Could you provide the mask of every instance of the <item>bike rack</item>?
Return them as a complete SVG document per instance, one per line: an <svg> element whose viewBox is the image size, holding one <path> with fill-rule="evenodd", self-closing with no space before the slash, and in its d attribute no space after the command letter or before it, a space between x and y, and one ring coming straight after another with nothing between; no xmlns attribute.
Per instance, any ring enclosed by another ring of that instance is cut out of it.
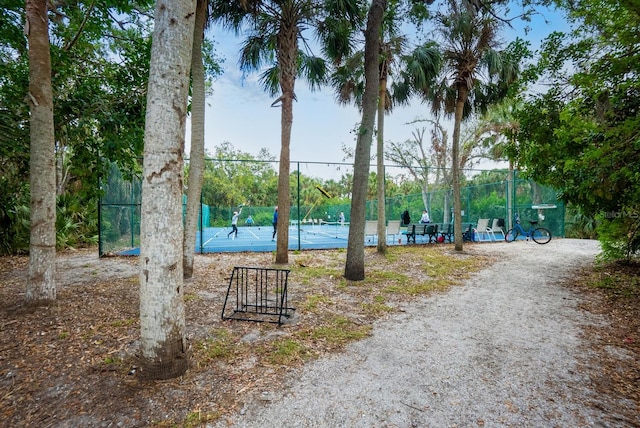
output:
<svg viewBox="0 0 640 428"><path fill-rule="evenodd" d="M229 283L222 311L222 320L236 320L262 322L268 322L282 324L284 318L289 318L294 308L288 306L287 288L290 270L284 269L249 267L234 267ZM227 303L235 301L235 308L227 308Z"/></svg>

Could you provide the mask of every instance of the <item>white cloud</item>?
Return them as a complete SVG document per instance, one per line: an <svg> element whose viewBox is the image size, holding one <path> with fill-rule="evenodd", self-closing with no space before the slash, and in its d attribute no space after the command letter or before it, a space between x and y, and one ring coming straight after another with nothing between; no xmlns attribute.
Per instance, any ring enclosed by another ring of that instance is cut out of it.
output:
<svg viewBox="0 0 640 428"><path fill-rule="evenodd" d="M237 64L237 57L240 46L239 38L218 28L213 28L211 32L218 44L217 49L225 59L224 73L213 85L214 94L207 99L205 134L205 148L211 153L215 146L228 141L237 149L257 155L261 148L266 148L278 160L280 152L280 108L271 106L273 100L260 87L257 73L244 76ZM326 86L317 92L310 92L304 81L297 81L296 86L297 102L294 103L291 145L291 161L342 162L344 158L342 146L355 147L352 130L361 117L357 109L352 106L341 106L336 103L332 89ZM419 102L414 102L410 107L397 107L393 114L385 117L385 140L402 141L410 138L415 125L406 125L411 121L429 116L429 107ZM551 31L566 26L559 14L545 15L551 21L547 24L540 15L530 24L533 29L526 37L534 41L534 48L538 47L539 41ZM522 25L504 34L507 39L513 39L516 34L525 37Z"/></svg>

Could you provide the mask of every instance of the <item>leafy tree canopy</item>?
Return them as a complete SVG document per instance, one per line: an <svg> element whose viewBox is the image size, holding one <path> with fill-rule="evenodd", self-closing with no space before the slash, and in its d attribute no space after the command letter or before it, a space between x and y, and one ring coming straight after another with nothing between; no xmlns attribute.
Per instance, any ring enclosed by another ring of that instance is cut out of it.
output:
<svg viewBox="0 0 640 428"><path fill-rule="evenodd" d="M554 33L544 42L541 60L536 69L537 74L551 87L546 93L529 100L517 116L520 122L519 144L514 153L519 164L533 179L562 189L562 198L581 207L586 214L625 223L625 227L608 228L627 241L626 256L640 249L640 241L637 236L640 192L640 34L637 30L640 23L638 8L633 2L619 2L611 0L585 0L577 2L559 2L577 26L570 34Z"/></svg>

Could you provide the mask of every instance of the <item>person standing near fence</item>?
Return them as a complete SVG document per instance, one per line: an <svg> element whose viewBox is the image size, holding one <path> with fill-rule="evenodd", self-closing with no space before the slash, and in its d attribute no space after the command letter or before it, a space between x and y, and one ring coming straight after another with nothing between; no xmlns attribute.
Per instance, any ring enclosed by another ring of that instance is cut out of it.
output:
<svg viewBox="0 0 640 428"><path fill-rule="evenodd" d="M341 226L344 226L345 222L345 217L344 212L340 212L339 217L339 222Z"/></svg>
<svg viewBox="0 0 640 428"><path fill-rule="evenodd" d="M242 208L240 208L239 211L234 211L231 224L232 228L231 232L228 235L228 239L233 234L235 234L233 238L234 240L237 236L238 232L237 224Z"/></svg>
<svg viewBox="0 0 640 428"><path fill-rule="evenodd" d="M273 240L274 242L277 231L278 213L278 208L276 205L274 209L273 219L272 224L273 222L274 231L273 229L272 242Z"/></svg>

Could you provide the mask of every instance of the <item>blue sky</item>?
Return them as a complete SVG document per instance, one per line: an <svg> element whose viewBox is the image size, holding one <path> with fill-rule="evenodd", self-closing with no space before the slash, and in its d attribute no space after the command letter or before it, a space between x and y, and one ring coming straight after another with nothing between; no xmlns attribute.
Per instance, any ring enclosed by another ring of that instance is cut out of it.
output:
<svg viewBox="0 0 640 428"><path fill-rule="evenodd" d="M235 148L255 155L264 147L278 160L280 151L280 108L271 107L273 99L259 88L257 74L243 77L237 66L238 53L241 40L219 28L213 28L210 35L216 40L218 53L225 58L224 73L213 85L213 94L207 98L205 137L205 149L212 153L215 146L227 141L232 143ZM328 87L312 93L304 81L297 81L296 86L297 100L294 104L291 146L291 161L342 162L345 156L341 146L355 147L355 140L351 131L360 119L360 114L354 106L341 106L336 103L332 89ZM411 132L417 126L406 124L418 118L430 117L428 107L415 100L409 107L398 107L385 120L385 141L403 141L411 138ZM547 12L543 15L537 16L532 22L504 32L504 40L511 40L518 35L531 41L533 48L537 48L541 40L552 31L566 29L566 22L558 13ZM526 36L523 27L529 25L532 31Z"/></svg>

